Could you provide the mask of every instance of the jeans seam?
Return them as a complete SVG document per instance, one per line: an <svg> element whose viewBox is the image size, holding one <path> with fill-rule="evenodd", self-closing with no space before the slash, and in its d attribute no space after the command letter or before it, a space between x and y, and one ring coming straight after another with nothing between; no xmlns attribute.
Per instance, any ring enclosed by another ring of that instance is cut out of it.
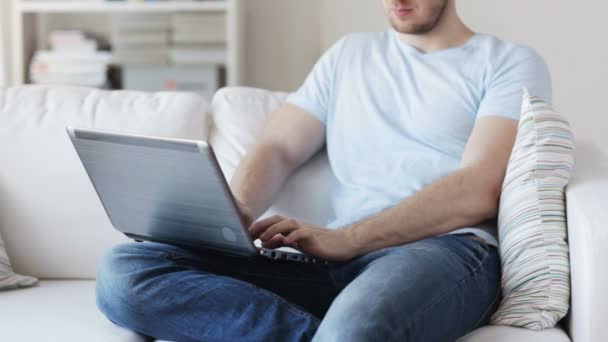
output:
<svg viewBox="0 0 608 342"><path fill-rule="evenodd" d="M343 287L340 286L333 273L334 273L333 270L329 270L328 268L327 273L328 274L331 284L334 288L335 289L339 292Z"/></svg>
<svg viewBox="0 0 608 342"><path fill-rule="evenodd" d="M489 255L489 251L486 251L477 266L457 283L450 289L439 296L430 304L425 308L423 312L418 315L410 324L408 324L404 331L408 331L414 324L418 322L420 318L424 316L424 314L439 302L445 298L450 294L456 289L461 286L462 283L471 278L472 275L479 270Z"/></svg>
<svg viewBox="0 0 608 342"><path fill-rule="evenodd" d="M313 319L317 324L321 323L319 319L310 313L304 310L282 297L271 291L267 290L246 282L243 282L251 287L256 289L277 299L287 305L288 309L293 313L298 315L307 317Z"/></svg>
<svg viewBox="0 0 608 342"><path fill-rule="evenodd" d="M267 294L282 302L282 303L286 305L289 311L299 316L302 316L312 320L318 328L320 324L320 320L313 315L301 309L295 305L284 298L276 294L271 291L260 288L252 284L246 283L251 287L256 289L263 293ZM267 333L267 331L251 336L251 339L254 339L258 337L262 334Z"/></svg>
<svg viewBox="0 0 608 342"><path fill-rule="evenodd" d="M482 238L472 233L460 233L456 234L449 234L456 237L463 237L470 241L476 242L480 245L481 245L483 251L489 251L490 247L495 247L493 246L488 244L485 239ZM480 239L471 238L468 236L473 236Z"/></svg>
<svg viewBox="0 0 608 342"><path fill-rule="evenodd" d="M267 294L285 303L290 311L295 314L308 317L314 320L317 325L320 324L320 320L316 317L310 313L305 311L289 301L273 292L262 288L250 283L246 281L240 280L245 284L250 287ZM180 259L188 259L187 257L181 256L177 256L174 254L168 253L164 253L169 255L171 261L175 262Z"/></svg>
<svg viewBox="0 0 608 342"><path fill-rule="evenodd" d="M471 330L474 330L478 328L480 323L483 321L494 306L496 302L497 302L501 291L501 287L499 286L495 294L494 298L491 303L486 310L479 320L475 323L474 328Z"/></svg>

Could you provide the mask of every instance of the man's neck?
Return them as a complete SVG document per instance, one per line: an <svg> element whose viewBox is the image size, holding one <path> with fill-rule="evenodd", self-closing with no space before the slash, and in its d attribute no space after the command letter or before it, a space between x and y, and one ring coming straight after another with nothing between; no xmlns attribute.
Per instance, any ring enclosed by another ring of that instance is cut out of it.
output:
<svg viewBox="0 0 608 342"><path fill-rule="evenodd" d="M404 43L414 47L424 53L430 53L442 50L461 46L467 43L476 33L468 28L460 19L456 13L455 8L448 8L435 27L430 31L424 34L407 34L399 33L400 40Z"/></svg>

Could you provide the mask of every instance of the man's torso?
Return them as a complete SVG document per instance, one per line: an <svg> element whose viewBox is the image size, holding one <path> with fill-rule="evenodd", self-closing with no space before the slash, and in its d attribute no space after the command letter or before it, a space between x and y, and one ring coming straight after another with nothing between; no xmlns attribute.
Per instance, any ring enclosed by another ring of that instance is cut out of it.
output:
<svg viewBox="0 0 608 342"><path fill-rule="evenodd" d="M487 88L499 80L500 64L506 60L529 52L526 48L502 41L490 35L476 34L463 46L426 54L402 43L394 30L381 33L352 34L344 38L332 48L324 58L331 59L332 64L316 83L324 86L310 90L312 81L308 79L301 90L287 100L306 108L306 97L322 89L327 91L324 104L325 114L319 114L326 125L328 155L335 178L333 203L337 218L329 227L344 226L394 205L442 177L457 170L467 142L474 126ZM498 113L515 119L519 118L519 108L504 108L509 113ZM320 65L312 73L319 73ZM329 62L321 60L319 64Z"/></svg>

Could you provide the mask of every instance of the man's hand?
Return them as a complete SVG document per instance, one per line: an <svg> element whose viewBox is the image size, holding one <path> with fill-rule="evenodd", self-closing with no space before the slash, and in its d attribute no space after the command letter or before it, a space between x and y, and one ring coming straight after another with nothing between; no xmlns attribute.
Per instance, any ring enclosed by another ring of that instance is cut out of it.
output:
<svg viewBox="0 0 608 342"><path fill-rule="evenodd" d="M319 226L308 224L295 220L276 215L271 217L261 220L253 224L249 229L253 239L259 238L262 242L262 246L266 248L276 248L284 246L295 248L313 256L332 261L347 261L359 255L358 250L349 231L344 229L334 230Z"/></svg>

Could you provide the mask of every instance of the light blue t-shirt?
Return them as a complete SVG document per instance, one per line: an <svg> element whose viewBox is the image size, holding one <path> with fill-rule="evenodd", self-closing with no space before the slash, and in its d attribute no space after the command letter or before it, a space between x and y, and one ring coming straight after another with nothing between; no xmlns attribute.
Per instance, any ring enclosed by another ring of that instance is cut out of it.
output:
<svg viewBox="0 0 608 342"><path fill-rule="evenodd" d="M430 53L423 53L400 40L397 32L391 29L385 32L351 34L341 39L322 56L299 90L289 95L287 102L303 109L313 115L326 125L326 142L330 164L335 177L332 201L337 219L327 226L334 228L345 226L395 205L440 178L458 169L467 142L477 119L486 116L500 116L519 120L524 86L537 96L551 103L551 82L548 69L542 58L530 48L503 41L491 35L477 34L462 46ZM475 227L460 229L452 232L472 232L496 246L496 225L492 222Z"/></svg>

